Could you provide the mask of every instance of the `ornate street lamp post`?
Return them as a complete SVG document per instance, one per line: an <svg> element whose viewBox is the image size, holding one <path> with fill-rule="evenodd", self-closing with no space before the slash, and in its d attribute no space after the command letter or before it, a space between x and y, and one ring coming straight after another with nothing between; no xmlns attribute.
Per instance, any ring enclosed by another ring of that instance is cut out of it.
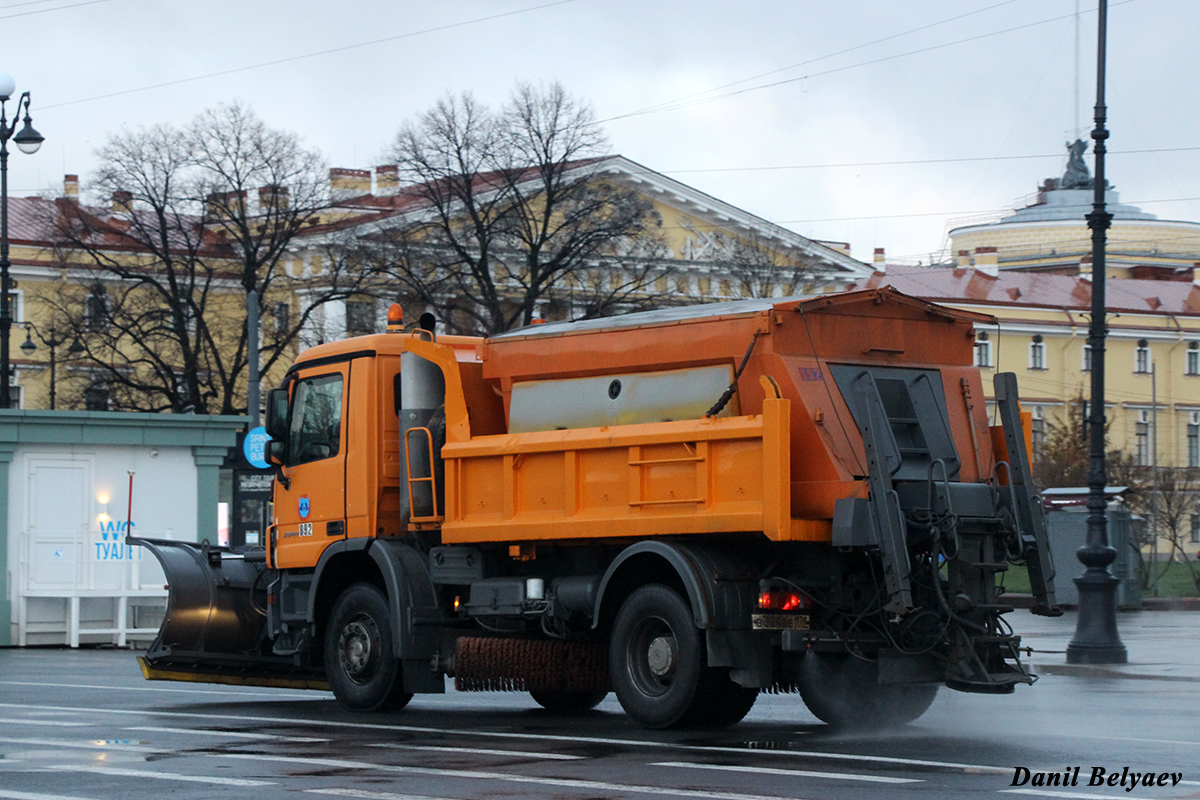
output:
<svg viewBox="0 0 1200 800"><path fill-rule="evenodd" d="M0 73L0 409L11 408L12 402L10 385L11 373L9 348L12 322L11 291L8 227L8 195L7 184L8 140L12 140L21 152L31 155L39 149L44 139L32 126L29 112L30 92L26 91L20 96L12 122L8 124L6 104L15 91L15 81L10 75ZM20 131L15 130L23 108L24 124Z"/></svg>
<svg viewBox="0 0 1200 800"><path fill-rule="evenodd" d="M1109 565L1115 560L1116 552L1109 544L1107 533L1107 514L1105 447L1106 232L1113 216L1106 208L1105 143L1109 135L1106 129L1105 78L1107 0L1099 0L1097 72L1097 94L1093 132L1095 163L1093 211L1086 216L1093 238L1092 309L1088 341L1091 355L1091 403L1088 413L1089 438L1088 509L1086 544L1077 551L1079 559L1087 569L1075 580L1079 595L1079 608L1075 635L1067 649L1067 662L1071 664L1102 664L1127 663L1127 652L1117 633L1115 592L1120 581L1109 572Z"/></svg>
<svg viewBox="0 0 1200 800"><path fill-rule="evenodd" d="M49 348L50 354L49 362L50 372L49 397L49 408L54 411L56 407L56 349L67 341L68 335L65 333L59 336L54 327L49 328L48 337L42 333L33 322L26 322L25 327L27 335L26 341L19 347L29 357L38 349L31 336L36 333L39 339ZM76 355L83 353L85 349L76 336L68 350L68 355Z"/></svg>

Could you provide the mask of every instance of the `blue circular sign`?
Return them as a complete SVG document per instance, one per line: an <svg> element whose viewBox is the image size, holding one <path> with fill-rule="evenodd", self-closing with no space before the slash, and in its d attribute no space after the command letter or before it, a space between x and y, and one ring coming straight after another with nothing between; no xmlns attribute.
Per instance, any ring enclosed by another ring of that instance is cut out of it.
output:
<svg viewBox="0 0 1200 800"><path fill-rule="evenodd" d="M271 439L262 425L248 431L243 442L243 452L246 459L252 466L261 469L267 469L269 465L265 458L266 445Z"/></svg>

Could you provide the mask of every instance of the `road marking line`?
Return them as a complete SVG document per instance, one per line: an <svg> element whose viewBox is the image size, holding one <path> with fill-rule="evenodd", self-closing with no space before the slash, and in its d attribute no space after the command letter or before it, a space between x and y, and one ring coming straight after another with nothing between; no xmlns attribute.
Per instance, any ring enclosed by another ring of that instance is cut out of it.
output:
<svg viewBox="0 0 1200 800"><path fill-rule="evenodd" d="M183 774L87 765L54 765L46 768L52 770L68 772L85 772L116 776L144 778L234 786L258 786L275 785L276 782L246 779L187 775Z"/></svg>
<svg viewBox="0 0 1200 800"><path fill-rule="evenodd" d="M253 691L237 690L210 690L187 688L136 686L123 687L119 686L89 685L18 681L0 681L0 685L58 688L85 689L99 689L109 693L115 690L146 692L161 692L248 696L281 697L286 693L298 696L307 696L311 698L315 690L297 690L279 689L272 692Z"/></svg>
<svg viewBox="0 0 1200 800"><path fill-rule="evenodd" d="M70 722L51 720L28 719L24 718L0 718L0 723L5 724L32 725L36 725L60 727L88 727L90 723L74 722Z"/></svg>
<svg viewBox="0 0 1200 800"><path fill-rule="evenodd" d="M1131 737L1125 737L1094 734L1079 734L1078 738L1089 738L1093 739L1126 742L1128 741L1145 743L1193 746L1200 745L1200 741L1163 740L1163 739ZM1073 733L1071 738L1077 738Z"/></svg>
<svg viewBox="0 0 1200 800"><path fill-rule="evenodd" d="M1011 789L1009 790L1001 790L1001 793L1007 793L1062 798L1069 798L1073 800L1114 800L1114 795L1039 790L1035 789ZM1126 795L1119 795L1130 800L1150 800L1147 798L1139 798Z"/></svg>
<svg viewBox="0 0 1200 800"><path fill-rule="evenodd" d="M630 748L678 750L697 753L772 754L828 760L838 760L954 769L974 773L1011 774L1012 768L986 765L819 751L773 750L754 748L704 746L603 737L585 737L539 733L535 734L373 723L318 720L312 719L165 711L45 706L30 706L0 703L0 708L7 707L53 711L83 712L138 716L154 716L205 720L209 722L220 720L288 725L301 725L389 732L480 737L559 742L573 744L607 744Z"/></svg>
<svg viewBox="0 0 1200 800"><path fill-rule="evenodd" d="M364 798L371 800L451 800L444 797L434 797L419 795L399 794L347 788L324 788L320 789L307 789L303 792L348 797Z"/></svg>
<svg viewBox="0 0 1200 800"><path fill-rule="evenodd" d="M174 733L192 735L207 735L211 736L246 739L280 741L298 743L326 743L331 740L327 738L299 737L243 732L204 730L196 730L183 728L143 726L123 728L129 731Z"/></svg>
<svg viewBox="0 0 1200 800"><path fill-rule="evenodd" d="M696 798L704 800L801 800L793 797L786 798L776 795L753 795L630 784L619 784L601 781L516 775L508 773L401 766L337 759L248 754L221 753L210 757L269 761L275 763L292 763L312 767L326 767L338 769L358 769L449 778L540 785L614 792L621 792Z"/></svg>
<svg viewBox="0 0 1200 800"><path fill-rule="evenodd" d="M0 798L7 800L89 800L86 798L81 798L73 796L58 794L48 794L24 792L7 790L0 790Z"/></svg>
<svg viewBox="0 0 1200 800"><path fill-rule="evenodd" d="M883 776L872 776L848 773L835 773L760 767L708 764L689 762L656 762L649 765L653 766L700 769L735 772L829 779L836 780L849 780L893 784L926 782L922 779L914 779Z"/></svg>
<svg viewBox="0 0 1200 800"><path fill-rule="evenodd" d="M576 760L586 758L582 756L543 752L539 753L509 750L458 747L448 746L412 745L396 743L372 743L367 746L390 749L415 750L471 754L494 755L556 760Z"/></svg>
<svg viewBox="0 0 1200 800"><path fill-rule="evenodd" d="M164 753L173 751L136 745L112 742L102 740L84 741L75 741L55 739L20 738L14 737L0 737L0 742L6 743L58 747L93 750L98 749L133 752L147 754L153 754Z"/></svg>

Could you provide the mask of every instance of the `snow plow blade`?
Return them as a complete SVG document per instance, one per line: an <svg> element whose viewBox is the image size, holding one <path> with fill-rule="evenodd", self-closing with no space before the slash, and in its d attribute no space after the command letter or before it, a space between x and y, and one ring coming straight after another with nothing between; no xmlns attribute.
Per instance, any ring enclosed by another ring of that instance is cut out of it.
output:
<svg viewBox="0 0 1200 800"><path fill-rule="evenodd" d="M158 634L145 656L140 659L144 676L151 680L175 680L231 684L291 686L295 688L324 688L323 673L297 665L291 657L272 655L266 634L265 552L260 548L213 547L209 544L129 537L128 542L146 547L156 556L164 571L169 590L167 610Z"/></svg>

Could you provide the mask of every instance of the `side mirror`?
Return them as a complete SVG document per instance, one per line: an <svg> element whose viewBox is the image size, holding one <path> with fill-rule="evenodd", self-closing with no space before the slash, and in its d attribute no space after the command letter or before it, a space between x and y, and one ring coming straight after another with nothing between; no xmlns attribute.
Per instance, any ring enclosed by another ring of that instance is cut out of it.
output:
<svg viewBox="0 0 1200 800"><path fill-rule="evenodd" d="M266 461L271 465L276 479L285 490L290 490L290 480L284 473L287 446L285 441L273 439L267 443L265 454Z"/></svg>
<svg viewBox="0 0 1200 800"><path fill-rule="evenodd" d="M286 443L278 440L271 440L267 445L266 456L266 460L273 465L283 466L286 453Z"/></svg>
<svg viewBox="0 0 1200 800"><path fill-rule="evenodd" d="M265 428L269 436L276 442L284 442L287 437L287 423L289 399L287 389L280 388L270 390L267 396Z"/></svg>

